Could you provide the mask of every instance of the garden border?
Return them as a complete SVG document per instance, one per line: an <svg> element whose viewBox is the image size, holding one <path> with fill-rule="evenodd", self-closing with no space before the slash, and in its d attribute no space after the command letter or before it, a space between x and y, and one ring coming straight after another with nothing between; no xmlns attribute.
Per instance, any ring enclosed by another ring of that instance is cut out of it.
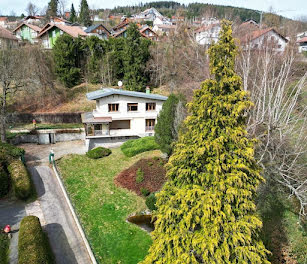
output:
<svg viewBox="0 0 307 264"><path fill-rule="evenodd" d="M97 262L90 245L85 234L81 225L78 217L76 214L73 206L68 195L62 180L60 173L57 168L56 165L55 161L54 156L50 156L51 159L53 170L56 176L57 180L64 195L66 201L68 205L75 222L80 233L83 241L86 247L86 249L88 253L91 260L92 264L97 264Z"/></svg>

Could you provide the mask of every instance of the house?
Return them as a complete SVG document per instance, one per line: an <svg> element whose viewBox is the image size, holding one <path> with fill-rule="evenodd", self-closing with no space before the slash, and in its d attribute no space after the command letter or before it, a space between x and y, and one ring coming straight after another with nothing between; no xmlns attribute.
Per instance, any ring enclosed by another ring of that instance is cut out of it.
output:
<svg viewBox="0 0 307 264"><path fill-rule="evenodd" d="M60 24L48 23L43 29L37 37L41 42L44 48L48 49L52 49L55 43L57 38L61 35L65 33L69 35L74 38L81 37L86 37L87 33L83 31L83 29L77 26L73 26Z"/></svg>
<svg viewBox="0 0 307 264"><path fill-rule="evenodd" d="M172 25L172 21L171 23L168 18L162 16L158 16L154 19L153 24L153 26L168 25Z"/></svg>
<svg viewBox="0 0 307 264"><path fill-rule="evenodd" d="M273 28L265 28L263 29L259 29L252 31L250 31L244 35L240 36L240 41L242 46L246 48L256 49L259 50L266 47L266 48L269 47L278 52L283 52L285 49L288 42L288 39L287 39Z"/></svg>
<svg viewBox="0 0 307 264"><path fill-rule="evenodd" d="M33 44L33 43L37 42L37 37L39 33L41 30L41 28L35 25L29 24L25 22L23 22L13 30L13 32L19 40L28 41Z"/></svg>
<svg viewBox="0 0 307 264"><path fill-rule="evenodd" d="M305 32L300 33L297 35L297 39L298 49L300 53L306 51L307 51L307 31Z"/></svg>
<svg viewBox="0 0 307 264"><path fill-rule="evenodd" d="M307 52L307 36L306 36L302 38L297 41L297 42L299 46L299 50L300 54L302 52Z"/></svg>
<svg viewBox="0 0 307 264"><path fill-rule="evenodd" d="M24 18L23 18L22 22L24 22L28 24L40 24L41 22L44 18L43 16L34 16L30 15L28 16Z"/></svg>
<svg viewBox="0 0 307 264"><path fill-rule="evenodd" d="M153 21L157 18L155 17L163 17L162 15L157 9L153 8L150 8L138 14L134 15L134 18L138 20L149 21Z"/></svg>
<svg viewBox="0 0 307 264"><path fill-rule="evenodd" d="M144 25L144 26L140 28L140 32L143 37L150 39L153 41L157 41L158 40L158 36L148 25Z"/></svg>
<svg viewBox="0 0 307 264"><path fill-rule="evenodd" d="M160 25L156 25L153 27L153 31L158 34L161 35L163 34L168 35L171 33L176 31L177 27L176 25L170 25L162 24Z"/></svg>
<svg viewBox="0 0 307 264"><path fill-rule="evenodd" d="M205 25L199 28L195 31L195 38L198 44L199 43L201 45L209 45L214 42L215 43L218 41L219 37L219 33L221 29L220 23L215 23L217 24L213 24Z"/></svg>
<svg viewBox="0 0 307 264"><path fill-rule="evenodd" d="M132 21L128 18L124 18L118 25L113 28L113 31L116 32L122 31L122 30L127 28L131 22Z"/></svg>
<svg viewBox="0 0 307 264"><path fill-rule="evenodd" d="M9 22L7 17L0 17L0 26L4 27L5 29L8 22Z"/></svg>
<svg viewBox="0 0 307 264"><path fill-rule="evenodd" d="M0 49L8 49L16 47L18 47L18 40L15 35L13 35L10 31L6 29L1 26L0 27Z"/></svg>
<svg viewBox="0 0 307 264"><path fill-rule="evenodd" d="M82 114L82 121L85 127L86 135L86 144L89 149L108 142L113 142L124 141L131 138L150 136L154 134L154 127L157 121L157 117L162 108L163 103L167 100L167 97L155 94L151 94L149 88L146 89L146 93L110 88L106 88L92 92L86 94L88 100L96 100L96 109L91 112L89 112Z"/></svg>
<svg viewBox="0 0 307 264"><path fill-rule="evenodd" d="M101 24L96 24L87 28L85 31L89 36L93 36L92 35L99 37L101 39L108 39L111 34L107 28Z"/></svg>

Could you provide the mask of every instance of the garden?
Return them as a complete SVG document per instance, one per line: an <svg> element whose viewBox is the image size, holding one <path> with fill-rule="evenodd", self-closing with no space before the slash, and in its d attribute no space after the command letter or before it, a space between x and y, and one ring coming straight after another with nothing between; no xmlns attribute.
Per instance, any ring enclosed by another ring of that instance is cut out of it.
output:
<svg viewBox="0 0 307 264"><path fill-rule="evenodd" d="M138 187L144 186L143 188L147 187L149 191L157 191L158 185L153 189L146 185L151 181L148 177L148 172L155 170L164 171L163 166L165 162L160 159L161 153L159 150L151 150L157 146L143 150L139 150L135 144L132 144L135 153L126 156L120 148L112 149L111 153L103 149L93 150L84 155L69 155L57 161L57 165L63 178L65 186L69 194L95 255L97 260L101 263L129 263L134 264L144 259L152 242L149 234L133 224L127 222L126 220L130 215L143 212L147 209L144 195L138 195L135 189L131 188L123 188L116 185L114 180L118 174L117 181L121 182L121 172L128 172L133 170L136 184L136 172L138 169L134 166L139 166L142 172L138 174L140 183ZM145 144L136 144L142 149ZM101 153L101 158L97 158L97 153ZM164 184L162 179L160 184ZM136 142L129 142L129 144Z"/></svg>

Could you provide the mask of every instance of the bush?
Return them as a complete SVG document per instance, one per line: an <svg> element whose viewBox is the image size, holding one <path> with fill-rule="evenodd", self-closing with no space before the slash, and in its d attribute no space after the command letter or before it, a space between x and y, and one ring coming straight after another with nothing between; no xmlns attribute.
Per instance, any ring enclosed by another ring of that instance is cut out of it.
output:
<svg viewBox="0 0 307 264"><path fill-rule="evenodd" d="M157 200L156 197L155 193L151 193L146 199L145 204L146 202L146 205L151 211L156 210L157 210L156 203Z"/></svg>
<svg viewBox="0 0 307 264"><path fill-rule="evenodd" d="M15 196L19 199L25 200L30 197L32 191L30 175L29 174L23 163L19 160L15 160L11 161L8 167L8 171L9 171L11 177L12 185Z"/></svg>
<svg viewBox="0 0 307 264"><path fill-rule="evenodd" d="M0 198L4 197L8 192L9 190L9 178L6 172L2 166L0 166Z"/></svg>
<svg viewBox="0 0 307 264"><path fill-rule="evenodd" d="M10 241L7 234L3 233L0 232L0 264L5 264L9 263L8 259L9 245ZM3 226L0 226L1 231L3 228Z"/></svg>
<svg viewBox="0 0 307 264"><path fill-rule="evenodd" d="M51 251L47 235L43 231L39 219L35 216L28 216L23 218L20 225L19 235L18 242L18 264L39 264L37 263L48 264L55 263L54 258Z"/></svg>
<svg viewBox="0 0 307 264"><path fill-rule="evenodd" d="M95 148L91 150L86 153L86 156L92 159L97 159L107 156L108 156L113 152L109 149L101 147L96 147L98 148Z"/></svg>
<svg viewBox="0 0 307 264"><path fill-rule="evenodd" d="M159 148L158 144L155 141L154 137L144 137L142 138L141 138L133 140L129 140L122 145L121 148L122 152L128 157L131 157L143 152L157 149Z"/></svg>
<svg viewBox="0 0 307 264"><path fill-rule="evenodd" d="M151 193L150 192L149 190L145 188L141 188L140 191L142 195L146 197L147 196Z"/></svg>
<svg viewBox="0 0 307 264"><path fill-rule="evenodd" d="M144 172L140 169L142 168L138 168L136 172L136 183L140 183L144 181Z"/></svg>
<svg viewBox="0 0 307 264"><path fill-rule="evenodd" d="M18 158L22 157L25 153L24 149L20 148L17 147L7 143L4 143L0 142L0 160L3 161L7 162L9 159L14 158Z"/></svg>

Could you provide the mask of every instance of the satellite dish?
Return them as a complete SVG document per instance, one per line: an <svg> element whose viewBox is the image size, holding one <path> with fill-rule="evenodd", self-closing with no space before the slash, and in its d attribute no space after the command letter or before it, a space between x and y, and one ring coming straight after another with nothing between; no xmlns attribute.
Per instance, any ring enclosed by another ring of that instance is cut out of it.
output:
<svg viewBox="0 0 307 264"><path fill-rule="evenodd" d="M120 88L123 84L123 82L122 81L118 81L118 85Z"/></svg>

